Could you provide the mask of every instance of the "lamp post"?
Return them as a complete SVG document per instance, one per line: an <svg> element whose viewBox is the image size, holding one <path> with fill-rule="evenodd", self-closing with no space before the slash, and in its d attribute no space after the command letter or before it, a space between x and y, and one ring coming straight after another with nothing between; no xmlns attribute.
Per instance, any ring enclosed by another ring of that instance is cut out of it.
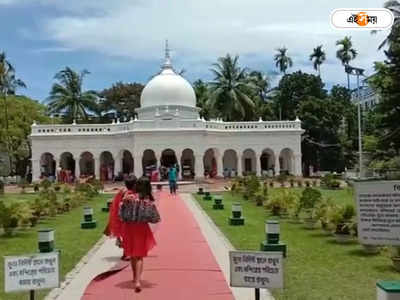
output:
<svg viewBox="0 0 400 300"><path fill-rule="evenodd" d="M358 108L358 134L359 154L359 180L362 176L362 142L361 121L361 97L360 92L359 75L364 76L363 72L365 71L364 69L353 67L347 64L345 66L345 72L350 75L355 75L357 78L357 88Z"/></svg>

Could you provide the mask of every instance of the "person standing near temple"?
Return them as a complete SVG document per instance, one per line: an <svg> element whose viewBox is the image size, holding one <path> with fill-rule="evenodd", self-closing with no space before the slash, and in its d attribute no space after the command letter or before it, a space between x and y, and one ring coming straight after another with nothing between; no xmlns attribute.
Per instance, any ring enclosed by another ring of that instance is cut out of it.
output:
<svg viewBox="0 0 400 300"><path fill-rule="evenodd" d="M177 181L177 171L175 167L176 166L171 166L168 171L168 178L170 190L170 194L172 194L176 195Z"/></svg>

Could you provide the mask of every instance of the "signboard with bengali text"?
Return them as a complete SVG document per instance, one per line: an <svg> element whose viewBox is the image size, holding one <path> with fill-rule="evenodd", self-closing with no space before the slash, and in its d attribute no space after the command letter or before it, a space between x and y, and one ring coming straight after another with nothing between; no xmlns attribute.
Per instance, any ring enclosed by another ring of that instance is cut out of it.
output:
<svg viewBox="0 0 400 300"><path fill-rule="evenodd" d="M283 288L283 256L281 252L267 252L245 251L229 251L230 261L230 287L263 288Z"/></svg>
<svg viewBox="0 0 400 300"><path fill-rule="evenodd" d="M45 289L59 287L59 251L55 252L31 254L17 256L5 256L4 269L5 285L5 292L14 292L28 290L32 290Z"/></svg>
<svg viewBox="0 0 400 300"><path fill-rule="evenodd" d="M400 245L400 181L371 181L367 182L355 182L358 222L358 236L360 244L379 245Z"/></svg>

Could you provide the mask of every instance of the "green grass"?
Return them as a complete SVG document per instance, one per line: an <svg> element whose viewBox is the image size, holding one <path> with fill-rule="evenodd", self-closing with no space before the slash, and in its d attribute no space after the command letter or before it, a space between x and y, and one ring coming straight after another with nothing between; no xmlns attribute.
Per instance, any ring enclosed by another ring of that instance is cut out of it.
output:
<svg viewBox="0 0 400 300"><path fill-rule="evenodd" d="M53 218L49 218L40 221L36 227L18 231L15 236L8 238L0 236L0 300L13 300L28 299L28 292L4 294L4 255L15 255L33 253L38 252L37 237L37 230L40 228L51 228L55 229L55 248L61 250L60 261L60 268L61 280L64 280L65 275L69 272L100 238L107 222L108 214L100 211L105 204L106 199L109 199L113 195L106 195L102 194L89 201L88 205L94 208L94 217L97 221L97 228L82 230L79 225L83 218L83 211L82 207L74 209L67 213ZM33 199L36 195L28 194L7 194L0 197L6 201L25 201ZM36 293L36 299L42 299L50 290L43 290Z"/></svg>
<svg viewBox="0 0 400 300"><path fill-rule="evenodd" d="M281 220L281 240L287 244L288 250L288 256L285 262L284 279L285 290L276 290L272 292L276 299L301 300L323 300L327 299L338 300L361 300L376 299L376 281L383 279L400 280L400 274L394 270L387 249L378 255L365 255L361 246L356 242L346 245L337 244L332 236L328 235L319 229L311 230L304 229L301 224L292 224L286 220ZM269 216L263 207L257 207L254 202L242 200L239 196L233 196L229 193L224 193L225 211L212 210L213 201L205 201L199 196L195 196L201 206L231 242L235 248L243 250L259 250L261 241L265 240L264 222ZM245 226L228 226L228 220L231 215L231 208L232 202L241 202L243 209L243 215L245 219ZM331 191L327 190L320 190L325 195L329 195L337 202L342 204L354 202L351 193L346 190ZM270 193L274 193L274 189L270 189Z"/></svg>

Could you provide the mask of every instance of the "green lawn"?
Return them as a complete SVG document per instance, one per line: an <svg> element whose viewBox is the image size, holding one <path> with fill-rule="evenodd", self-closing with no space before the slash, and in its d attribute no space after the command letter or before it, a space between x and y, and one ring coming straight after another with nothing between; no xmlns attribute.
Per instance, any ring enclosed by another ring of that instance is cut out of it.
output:
<svg viewBox="0 0 400 300"><path fill-rule="evenodd" d="M33 253L37 252L37 230L40 228L51 228L55 229L55 247L61 250L60 261L61 262L60 273L63 281L65 275L69 272L98 240L102 235L108 217L107 213L101 212L101 208L105 205L105 200L113 196L102 194L89 201L88 205L94 207L94 217L97 221L97 228L84 230L80 229L80 223L83 217L83 211L82 207L74 209L69 212L59 216L40 221L36 227L18 231L15 236L8 238L0 236L0 300L13 300L28 299L28 292L4 294L4 288L4 255L13 255ZM30 194L6 194L0 198L6 201L17 201L34 199L35 195ZM37 299L43 299L48 290L45 290L37 293Z"/></svg>
<svg viewBox="0 0 400 300"><path fill-rule="evenodd" d="M323 300L328 299L337 300L341 299L361 300L376 299L376 281L382 279L391 279L400 280L400 275L392 267L387 248L378 255L370 255L364 254L360 245L356 242L346 245L337 244L332 236L328 235L319 229L311 230L304 229L301 224L292 224L286 220L281 220L281 240L287 243L288 249L288 256L285 263L285 290L272 292L277 299L300 300ZM202 207L231 242L235 248L245 250L259 250L260 242L265 240L264 221L269 217L263 207L256 207L254 202L246 201L229 193L224 193L225 211L212 210L212 201L205 201L196 194L196 198ZM231 215L231 202L241 202L245 219L245 226L228 226L228 219ZM354 202L351 193L346 190L331 191L321 190L324 195L329 195L338 202L343 203ZM270 193L274 193L274 189L269 189Z"/></svg>

